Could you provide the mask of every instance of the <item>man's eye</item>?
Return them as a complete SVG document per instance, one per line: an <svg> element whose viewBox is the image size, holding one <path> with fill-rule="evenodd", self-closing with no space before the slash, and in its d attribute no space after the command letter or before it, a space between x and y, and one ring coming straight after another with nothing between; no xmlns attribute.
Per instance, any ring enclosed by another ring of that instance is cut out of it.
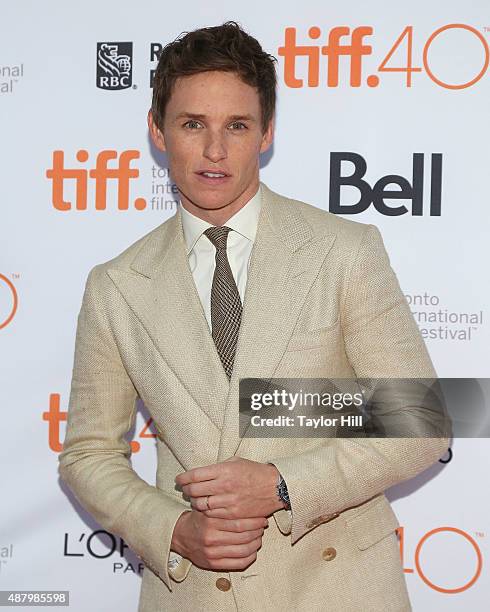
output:
<svg viewBox="0 0 490 612"><path fill-rule="evenodd" d="M196 121L194 120L190 120L185 123L184 122L184 127L189 127L190 129L194 129L195 127L199 127L200 124Z"/></svg>
<svg viewBox="0 0 490 612"><path fill-rule="evenodd" d="M183 124L183 127L185 127L189 129L198 129L202 127L198 121L194 120L189 120ZM242 130L247 129L247 127L244 123L237 121L230 124L231 128L236 131L237 130Z"/></svg>

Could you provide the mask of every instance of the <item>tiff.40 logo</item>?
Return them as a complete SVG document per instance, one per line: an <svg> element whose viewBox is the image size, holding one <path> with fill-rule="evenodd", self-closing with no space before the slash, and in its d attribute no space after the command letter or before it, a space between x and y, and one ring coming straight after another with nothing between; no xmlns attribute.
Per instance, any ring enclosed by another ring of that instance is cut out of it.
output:
<svg viewBox="0 0 490 612"><path fill-rule="evenodd" d="M288 26L284 32L284 44L278 48L278 55L283 57L284 82L287 87L300 88L305 86L304 80L297 75L297 59L301 57L306 60L306 87L315 87L326 84L329 88L339 87L339 76L340 58L345 56L350 65L349 85L354 88L358 88L365 84L372 89L381 85L381 75L388 73L400 73L405 75L405 87L412 87L413 74L424 72L434 84L445 89L464 89L477 83L486 73L490 60L490 49L485 37L475 28L467 24L454 23L441 26L429 35L422 49L422 66L416 66L414 58L414 26L406 26L376 68L364 80L363 59L373 53L373 47L364 40L373 35L374 29L370 26L360 26L352 29L347 26L332 27L326 36L318 26L308 28L309 44L297 44L297 28ZM440 48L451 50L456 47L465 52L476 39L480 50L478 55L470 54L466 59L468 66L468 76L466 81L458 82L449 82L440 75L431 58L431 48L435 44ZM311 41L318 41L322 36L327 44L316 44ZM325 56L325 67L322 66L322 56Z"/></svg>
<svg viewBox="0 0 490 612"><path fill-rule="evenodd" d="M132 161L140 158L140 152L136 150L127 150L120 153L114 150L104 150L98 153L96 158L95 167L89 170L85 168L65 168L64 150L53 151L53 160L52 167L46 171L46 177L52 181L52 203L54 208L60 211L68 211L72 209L72 201L65 199L65 181L75 181L75 210L86 210L88 203L88 183L91 178L95 185L95 210L105 210L107 206L107 194L109 181L114 182L117 189L117 209L122 210L128 210L130 197L130 181L139 177L139 169L131 166ZM133 202L134 208L141 211L147 208L147 201L141 197L137 197ZM77 151L76 158L80 163L87 163L90 154L84 149ZM109 167L110 162L114 162Z"/></svg>

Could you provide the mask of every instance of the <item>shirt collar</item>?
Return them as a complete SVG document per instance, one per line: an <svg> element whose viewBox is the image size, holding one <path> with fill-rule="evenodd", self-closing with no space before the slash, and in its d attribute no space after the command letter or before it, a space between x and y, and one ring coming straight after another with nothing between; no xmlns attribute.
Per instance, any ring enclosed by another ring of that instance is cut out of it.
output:
<svg viewBox="0 0 490 612"><path fill-rule="evenodd" d="M258 221L261 205L261 187L259 183L258 192L238 211L224 224L254 243L256 234ZM184 237L186 245L186 253L189 254L193 249L200 237L207 228L212 226L212 224L196 216L185 209L179 200Z"/></svg>

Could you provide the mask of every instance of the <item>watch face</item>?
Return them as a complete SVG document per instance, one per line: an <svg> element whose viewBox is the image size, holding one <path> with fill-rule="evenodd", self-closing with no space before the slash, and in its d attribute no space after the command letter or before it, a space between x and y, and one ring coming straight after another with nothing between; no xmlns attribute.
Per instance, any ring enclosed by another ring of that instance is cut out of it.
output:
<svg viewBox="0 0 490 612"><path fill-rule="evenodd" d="M278 487L278 494L282 502L283 501L286 505L288 510L289 508L290 510L290 503L288 491L287 486L282 476L281 475L280 481Z"/></svg>

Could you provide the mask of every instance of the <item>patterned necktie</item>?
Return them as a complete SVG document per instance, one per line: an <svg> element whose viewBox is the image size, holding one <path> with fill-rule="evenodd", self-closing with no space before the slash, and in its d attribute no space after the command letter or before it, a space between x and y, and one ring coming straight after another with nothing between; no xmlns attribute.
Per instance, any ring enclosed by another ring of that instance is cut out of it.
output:
<svg viewBox="0 0 490 612"><path fill-rule="evenodd" d="M211 295L211 312L212 334L218 353L226 373L230 379L235 357L236 347L242 312L242 305L238 289L231 270L226 251L228 234L231 228L224 226L213 226L203 232L216 248L215 260L216 264L212 282Z"/></svg>

